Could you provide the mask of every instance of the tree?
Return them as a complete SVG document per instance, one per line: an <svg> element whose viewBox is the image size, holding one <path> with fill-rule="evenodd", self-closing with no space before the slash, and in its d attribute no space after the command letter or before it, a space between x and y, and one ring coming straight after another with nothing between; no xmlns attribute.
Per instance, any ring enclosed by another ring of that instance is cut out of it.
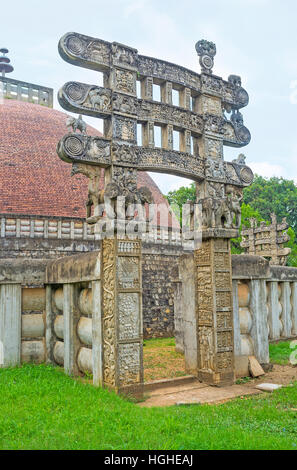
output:
<svg viewBox="0 0 297 470"><path fill-rule="evenodd" d="M288 224L292 227L295 232L297 231L297 187L293 181L282 178L273 177L269 179L256 175L254 181L251 186L244 189L244 195L243 202L249 205L258 211L265 220L270 220L270 215L273 211L276 214L279 221L284 217L287 217Z"/></svg>
<svg viewBox="0 0 297 470"><path fill-rule="evenodd" d="M291 252L289 256L288 257L287 265L293 267L297 267L297 250L296 235L293 229L290 227L287 231L287 232L290 237L290 241L286 243L286 245L284 246L291 248Z"/></svg>
<svg viewBox="0 0 297 470"><path fill-rule="evenodd" d="M186 201L195 201L196 197L196 192L195 183L193 183L188 187L182 187L177 190L170 191L166 197L169 203L172 207L181 224L182 218L182 206L188 202ZM248 204L242 203L242 222L240 230L243 224L246 228L250 226L248 219L253 217L260 221L264 220L259 211L255 210ZM232 254L239 254L243 252L243 250L240 246L241 236L237 238L232 240Z"/></svg>
<svg viewBox="0 0 297 470"><path fill-rule="evenodd" d="M241 218L242 216L241 225L239 230L240 234L238 238L231 239L231 250L232 254L240 254L244 252L244 249L240 247L241 240L242 242L241 231L243 226L249 228L250 224L249 219L253 218L257 219L258 223L264 220L259 211L253 208L248 204L243 203L241 207Z"/></svg>
<svg viewBox="0 0 297 470"><path fill-rule="evenodd" d="M184 205L188 200L195 201L196 197L196 192L195 183L190 183L192 184L188 187L181 187L177 190L171 191L169 191L166 197L170 205L172 204L176 204L181 207L182 207L183 203Z"/></svg>
<svg viewBox="0 0 297 470"><path fill-rule="evenodd" d="M182 219L182 206L188 202L186 201L195 201L196 197L196 190L195 183L191 183L190 187L182 187L177 190L172 191L168 192L166 197L181 225Z"/></svg>
<svg viewBox="0 0 297 470"><path fill-rule="evenodd" d="M242 223L240 229L241 230L242 226L249 227L249 218L256 218L258 222L264 221L269 225L271 221L270 214L274 212L279 222L285 217L290 226L288 233L292 239L285 245L290 247L292 251L288 258L288 266L297 266L297 187L293 181L275 177L269 179L256 175L251 186L244 189L243 194L243 201L241 209L242 213ZM178 190L169 192L167 196L168 201L173 207L175 213L181 223L181 213L182 205L189 201L195 201L196 195L195 182L188 187L182 187ZM237 238L232 240L232 254L241 254L244 250L240 247L241 235Z"/></svg>

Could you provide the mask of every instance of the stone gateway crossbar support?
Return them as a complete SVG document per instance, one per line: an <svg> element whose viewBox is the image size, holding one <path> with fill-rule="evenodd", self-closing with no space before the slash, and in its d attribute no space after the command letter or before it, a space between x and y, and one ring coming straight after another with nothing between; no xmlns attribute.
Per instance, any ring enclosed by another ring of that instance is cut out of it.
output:
<svg viewBox="0 0 297 470"><path fill-rule="evenodd" d="M195 45L201 67L201 74L165 61L139 55L137 50L116 42L112 43L75 33L67 33L59 41L59 51L62 58L71 64L101 72L104 76L104 87L69 81L59 91L58 100L66 110L80 114L79 119L67 123L74 130L62 138L58 145L58 154L62 160L73 164L73 173L81 173L89 177L89 195L87 205L87 222L93 226L95 234L102 235L102 221L112 218L110 214L99 211L103 201L111 201L111 213L116 216L115 237L105 236L101 242L101 319L99 323L102 347L100 363L102 368L97 383L119 390L143 384L142 345L141 239L119 235L120 216L115 211L115 202L118 197L124 197L133 208L153 201L148 188L137 188L137 172L143 170L172 174L192 179L197 185L197 203L202 209L202 243L195 250L197 335L198 353L198 378L208 383L218 385L234 383L234 349L230 239L237 236L240 223L240 207L243 188L252 183L253 175L242 154L232 162L224 162L222 146L242 147L250 142L250 132L244 125L240 110L249 103L248 93L242 88L240 76L232 75L225 81L212 73L216 51L216 45L203 39ZM81 115L93 116L104 120L104 137L88 137ZM161 128L161 146L155 146L155 126ZM126 205L125 220L133 219L137 211L129 209ZM100 192L98 184L104 168L105 188ZM174 148L174 131L179 132L179 149ZM160 86L160 101L155 100L154 85ZM179 104L173 104L173 90L179 95ZM141 125L141 146L136 135ZM146 230L146 223L141 227Z"/></svg>

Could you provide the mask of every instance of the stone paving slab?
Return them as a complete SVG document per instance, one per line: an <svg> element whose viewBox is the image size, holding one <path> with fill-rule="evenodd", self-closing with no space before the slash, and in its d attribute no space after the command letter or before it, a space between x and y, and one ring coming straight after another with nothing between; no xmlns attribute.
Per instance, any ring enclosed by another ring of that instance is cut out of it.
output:
<svg viewBox="0 0 297 470"><path fill-rule="evenodd" d="M259 385L264 383L269 384L279 384L285 386L290 386L297 381L297 368L290 365L274 365L273 370L265 374L265 379L262 377L250 379L247 383L223 387L216 387L207 385L204 383L200 383L194 376L191 382L177 384L176 380L171 383L167 381L162 388L150 391L146 394L150 397L145 402L139 403L138 406L145 407L165 406L199 404L219 404L236 398L266 393L256 388Z"/></svg>
<svg viewBox="0 0 297 470"><path fill-rule="evenodd" d="M156 396L154 397L165 395L171 395L175 393L181 393L194 392L195 390L199 390L204 388L208 388L210 387L206 384L200 383L198 380L193 383L170 387L170 386L148 392L148 395L151 397Z"/></svg>
<svg viewBox="0 0 297 470"><path fill-rule="evenodd" d="M235 385L221 388L217 387L208 386L204 384L193 384L192 387L177 389L179 388L169 389L167 388L166 392L159 390L154 395L150 393L150 398L138 405L142 407L169 406L177 405L202 404L209 404L222 403L231 399L243 396L260 394L263 393L255 388L248 388L241 385Z"/></svg>

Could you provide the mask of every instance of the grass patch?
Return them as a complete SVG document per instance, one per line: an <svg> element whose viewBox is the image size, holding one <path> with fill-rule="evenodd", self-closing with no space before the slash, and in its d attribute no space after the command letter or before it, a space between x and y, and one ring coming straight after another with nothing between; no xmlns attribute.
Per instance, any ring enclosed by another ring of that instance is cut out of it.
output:
<svg viewBox="0 0 297 470"><path fill-rule="evenodd" d="M290 363L289 360L290 356L293 351L294 350L290 348L291 341L287 341L285 342L273 343L269 345L270 361L275 364L285 365Z"/></svg>
<svg viewBox="0 0 297 470"><path fill-rule="evenodd" d="M235 383L239 385L240 384L244 384L249 382L250 380L251 382L252 377L248 376L246 377L244 377L237 379Z"/></svg>
<svg viewBox="0 0 297 470"><path fill-rule="evenodd" d="M144 365L144 378L145 382L163 379L173 378L187 375L185 367L184 355L175 351L175 338L159 338L157 339L153 339L145 340L143 349L144 359L143 357Z"/></svg>
<svg viewBox="0 0 297 470"><path fill-rule="evenodd" d="M0 369L0 388L1 392L0 409L0 449L89 449L124 450L143 449L154 450L235 449L297 449L296 409L297 397L297 382L291 387L281 389L273 393L213 406L208 405L161 408L141 408L115 394L72 379L66 376L60 369L44 365L37 366L25 365L19 368Z"/></svg>

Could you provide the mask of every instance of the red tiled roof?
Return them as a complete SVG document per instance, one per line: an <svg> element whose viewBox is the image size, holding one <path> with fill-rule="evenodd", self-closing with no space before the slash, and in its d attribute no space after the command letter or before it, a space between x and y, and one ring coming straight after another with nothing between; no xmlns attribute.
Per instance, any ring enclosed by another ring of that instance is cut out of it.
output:
<svg viewBox="0 0 297 470"><path fill-rule="evenodd" d="M81 175L70 176L72 166L60 160L56 153L57 142L67 133L66 122L66 114L56 110L35 104L6 99L0 106L0 213L72 217L86 217L85 204L87 193L88 179ZM156 203L167 203L157 186L146 172L139 172L138 181L139 186L148 186L152 192ZM97 136L100 132L89 126L87 131L89 135Z"/></svg>

